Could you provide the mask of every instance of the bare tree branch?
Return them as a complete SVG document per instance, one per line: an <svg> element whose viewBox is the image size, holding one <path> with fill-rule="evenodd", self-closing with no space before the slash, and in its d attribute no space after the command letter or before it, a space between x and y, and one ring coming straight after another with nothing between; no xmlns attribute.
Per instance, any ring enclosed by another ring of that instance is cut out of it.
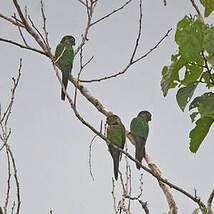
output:
<svg viewBox="0 0 214 214"><path fill-rule="evenodd" d="M10 22L11 24L21 26L19 27L24 27L24 26L19 19L18 23L15 19L15 21L11 18L7 17L0 13L0 18L2 18Z"/></svg>
<svg viewBox="0 0 214 214"><path fill-rule="evenodd" d="M1 41L15 45L21 48L26 49L33 51L34 51L43 55L48 56L47 53L44 52L40 50L34 48L28 47L13 41L1 38L0 37L0 41Z"/></svg>
<svg viewBox="0 0 214 214"><path fill-rule="evenodd" d="M208 200L207 203L208 208L211 208L213 199L214 197L214 190L213 190L210 195Z"/></svg>
<svg viewBox="0 0 214 214"><path fill-rule="evenodd" d="M102 17L90 24L90 27L96 24L101 21L102 21L115 13L121 10L129 4L132 0L129 0L120 7L114 10L110 13L109 13L106 15Z"/></svg>
<svg viewBox="0 0 214 214"><path fill-rule="evenodd" d="M7 161L8 176L7 185L7 189L5 203L3 209L4 207L4 214L7 214L7 210L9 199L11 182L11 171L10 160L8 151L6 151Z"/></svg>
<svg viewBox="0 0 214 214"><path fill-rule="evenodd" d="M98 82L109 79L114 78L125 73L132 65L146 57L152 52L164 41L167 36L168 38L168 36L172 29L169 29L165 35L160 39L158 43L147 52L143 55L140 57L136 59L131 62L129 62L127 66L121 71L115 74L108 76L96 79L86 80L81 80L79 81L85 83Z"/></svg>
<svg viewBox="0 0 214 214"><path fill-rule="evenodd" d="M47 19L45 15L44 9L44 5L42 0L40 1L41 7L41 11L43 22L43 30L45 34L45 44L47 48L49 51L50 53L51 51L51 49L49 43L48 37L48 33L46 23Z"/></svg>
<svg viewBox="0 0 214 214"><path fill-rule="evenodd" d="M24 23L25 28L28 32L36 41L47 55L51 58L52 58L52 54L51 54L49 49L47 49L46 45L43 43L39 36L31 27L28 23L24 16L20 7L18 3L17 4L17 0L13 0L13 2L16 8L21 20L22 20L23 25Z"/></svg>
<svg viewBox="0 0 214 214"><path fill-rule="evenodd" d="M89 145L89 167L90 175L93 181L95 180L92 172L91 156L92 150L92 145L94 141L97 136L96 134L92 139Z"/></svg>
<svg viewBox="0 0 214 214"><path fill-rule="evenodd" d="M193 6L197 12L198 14L201 18L203 21L203 18L201 14L199 9L195 3L194 0L190 0Z"/></svg>
<svg viewBox="0 0 214 214"><path fill-rule="evenodd" d="M87 23L84 34L82 35L82 39L79 45L75 51L74 52L75 56L78 53L88 39L87 37L88 37L89 30L91 22L91 21L95 7L94 4L97 4L92 2L90 6L88 5L88 1L86 0L86 6L88 18ZM82 2L80 0L78 1Z"/></svg>
<svg viewBox="0 0 214 214"><path fill-rule="evenodd" d="M11 163L12 161L12 165L14 172L14 177L16 185L17 203L17 207L16 214L19 214L20 206L21 203L20 198L20 192L19 183L17 175L17 170L14 157L13 158L13 154L8 144L8 140L11 133L11 129L10 128L8 132L8 123L11 113L12 108L14 103L15 95L16 90L20 80L21 74L22 63L22 59L20 59L20 63L18 71L18 76L15 80L14 76L12 79L13 81L13 86L11 90L11 95L10 100L6 109L3 115L4 116L0 115L0 124L2 132L1 134L0 132L1 140L3 141L3 145L0 149L0 152L5 146L6 148L7 163L8 172L7 189L5 202L4 209L4 213L6 214L9 201L10 190L11 184ZM15 207L12 207L12 213L14 208Z"/></svg>
<svg viewBox="0 0 214 214"><path fill-rule="evenodd" d="M167 200L170 210L170 214L177 214L177 207L174 199L168 188L163 182L159 181L158 181L161 188ZM145 159L147 163L151 170L155 173L160 177L162 177L161 173L157 166L153 163L152 162L149 156L146 153Z"/></svg>
<svg viewBox="0 0 214 214"><path fill-rule="evenodd" d="M17 205L16 214L19 214L21 202L20 190L19 179L18 181L17 171L15 159L14 160L13 154L8 144L5 146L7 147L7 151L9 152L10 157L12 161L12 164L14 172L14 177L16 185L17 201Z"/></svg>
<svg viewBox="0 0 214 214"><path fill-rule="evenodd" d="M130 63L134 61L133 60L135 56L139 43L140 37L141 37L142 25L142 0L139 0L139 22L138 33L137 37L136 42L133 53L132 54L130 61Z"/></svg>

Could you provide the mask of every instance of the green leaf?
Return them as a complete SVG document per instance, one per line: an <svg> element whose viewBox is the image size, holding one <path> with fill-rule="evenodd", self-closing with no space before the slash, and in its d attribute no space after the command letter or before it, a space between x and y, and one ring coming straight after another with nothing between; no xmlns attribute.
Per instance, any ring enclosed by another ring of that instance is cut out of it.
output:
<svg viewBox="0 0 214 214"><path fill-rule="evenodd" d="M174 81L179 81L178 71L188 62L185 58L181 57L179 57L181 58L171 64L169 67L165 66L164 67L162 71L161 90L162 88L163 95L166 96L170 88L173 88L178 84Z"/></svg>
<svg viewBox="0 0 214 214"><path fill-rule="evenodd" d="M194 122L196 117L199 113L200 112L193 112L190 116L190 117L192 121L193 122Z"/></svg>
<svg viewBox="0 0 214 214"><path fill-rule="evenodd" d="M199 208L198 208L194 210L192 214L198 214L200 210Z"/></svg>
<svg viewBox="0 0 214 214"><path fill-rule="evenodd" d="M202 74L202 78L206 83L210 82L210 73L207 71Z"/></svg>
<svg viewBox="0 0 214 214"><path fill-rule="evenodd" d="M185 64L186 69L184 78L181 82L182 85L187 85L192 82L196 81L200 76L203 70L202 66L196 65L198 64L193 65L191 64L187 64L186 66ZM201 64L203 64L202 62Z"/></svg>
<svg viewBox="0 0 214 214"><path fill-rule="evenodd" d="M212 28L208 28L205 30L204 39L204 48L208 53L209 55L213 55L214 53L214 27L210 27Z"/></svg>
<svg viewBox="0 0 214 214"><path fill-rule="evenodd" d="M189 84L185 87L180 88L178 91L176 96L177 102L182 111L184 111L185 108L187 104L190 100L191 99L196 88L198 84L198 82L193 82Z"/></svg>
<svg viewBox="0 0 214 214"><path fill-rule="evenodd" d="M201 3L205 8L204 16L207 17L211 14L214 9L214 0L200 0Z"/></svg>
<svg viewBox="0 0 214 214"><path fill-rule="evenodd" d="M214 119L214 93L210 92L208 93L206 93L201 96L195 98L191 103L189 109L190 110L197 107L200 113L204 115L205 116L213 117Z"/></svg>
<svg viewBox="0 0 214 214"><path fill-rule="evenodd" d="M212 207L208 207L208 214L213 214L213 212L211 208Z"/></svg>
<svg viewBox="0 0 214 214"><path fill-rule="evenodd" d="M175 40L179 47L179 50L181 54L182 55L189 60L194 61L198 58L200 57L200 52L202 51L203 47L203 43L204 31L203 24L198 18L195 22L192 18L185 16L182 20L178 22L175 36Z"/></svg>
<svg viewBox="0 0 214 214"><path fill-rule="evenodd" d="M190 151L194 153L196 153L199 147L206 136L214 120L213 118L209 117L203 117L196 121L196 127L193 129L191 131L189 135L190 139Z"/></svg>
<svg viewBox="0 0 214 214"><path fill-rule="evenodd" d="M207 58L207 60L211 65L214 70L214 55L210 56L210 54Z"/></svg>

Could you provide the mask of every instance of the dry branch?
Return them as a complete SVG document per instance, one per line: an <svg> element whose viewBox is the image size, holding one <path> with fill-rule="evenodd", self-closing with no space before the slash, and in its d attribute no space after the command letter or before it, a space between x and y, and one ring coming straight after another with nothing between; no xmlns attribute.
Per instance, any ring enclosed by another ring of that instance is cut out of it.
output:
<svg viewBox="0 0 214 214"><path fill-rule="evenodd" d="M61 79L59 76L58 70L56 67L56 60L54 63L54 57L50 51L50 47L48 41L48 34L46 28L46 19L43 8L43 4L41 2L41 6L43 21L43 29L45 33L45 39L42 35L38 29L34 26L32 20L26 17L27 11L24 16L23 13L19 5L16 0L12 0L15 6L21 20L15 19L15 21L0 14L0 17L6 20L15 25L26 29L26 30L35 40L38 43L42 50L38 50L27 46L27 44L24 46L18 43L8 40L0 38L0 40L14 45L40 53L47 56L52 60L54 69L56 73L57 78L61 85L64 91L69 103L71 108L78 119L87 127L106 142L111 145L111 143L101 132L96 129L87 121L81 116L77 109L75 104L69 95L66 91ZM166 197L169 204L170 209L173 213L177 213L177 208L173 198L166 185L180 192L198 204L200 208L206 209L206 206L201 202L200 198L196 197L185 191L181 188L177 186L162 178L155 165L148 160L148 164L151 169L144 166L134 158L127 152L121 149L114 145L113 146L120 151L127 157L131 160L137 163L141 164L142 169L149 173L157 179ZM141 35L142 13L142 0L139 0L140 15L139 16L139 28L134 49L129 62L125 68L121 71L113 75L105 77L99 79L89 80L82 80L82 82L97 82L119 76L127 71L130 66L138 62L149 55L152 51L156 49L170 33L171 29L163 36L157 44L144 54L137 58L135 58L138 47L139 42ZM92 23L92 18L93 14L97 1L87 0L84 2L81 0L77 0L86 7L87 15L87 24L81 41L79 45L75 51L75 55L81 50L85 43L88 39L88 35L90 27L110 16L120 10L124 8L131 0L125 3L122 7L103 17ZM87 89L87 88L80 84L79 76L76 80L71 74L69 79L72 83L89 102L100 112L106 116L113 114L105 108L98 99L94 98L91 94ZM15 161L11 152L10 157L13 163L15 182L16 180L17 198L18 204L16 213L18 214L20 205L19 184L16 172L17 172L15 162ZM123 211L129 213L129 209L126 209L123 205L123 200L121 206L119 207L125 210ZM135 144L131 138L128 133L127 136L133 144ZM28 24L28 19L31 21L32 27ZM146 204L141 203L142 207ZM127 187L122 187L126 190ZM10 102L13 102L12 98ZM8 150L10 154L11 150ZM6 147L9 149L9 146ZM194 2L193 0L190 2ZM1 122L3 121L1 118Z"/></svg>
<svg viewBox="0 0 214 214"><path fill-rule="evenodd" d="M6 146L7 166L8 170L7 189L5 202L4 209L4 213L7 214L7 210L10 196L11 186L11 163L12 161L12 166L14 173L14 178L16 186L17 205L16 214L19 214L21 202L20 197L20 193L19 182L17 174L17 170L15 160L13 156L13 154L8 144L8 140L11 133L11 129L10 128L8 132L8 122L11 115L12 109L14 103L15 95L16 90L20 80L21 74L22 63L22 59L20 59L20 63L18 71L18 76L15 80L14 76L12 79L13 83L13 86L11 90L11 95L10 100L5 111L3 115L0 115L0 122L1 130L0 135L2 142L3 140L3 145L1 146L0 151L2 151ZM13 211L14 207L12 207Z"/></svg>
<svg viewBox="0 0 214 214"><path fill-rule="evenodd" d="M108 76L102 77L102 78L87 80L80 80L80 82L87 83L98 82L109 79L114 78L125 73L129 68L137 62L141 60L146 57L157 48L158 48L161 43L165 40L165 38L169 36L169 32L170 33L172 29L169 29L165 35L159 40L155 46L154 46L148 51L144 54L138 58L132 61L130 59L130 61L123 70L115 74Z"/></svg>

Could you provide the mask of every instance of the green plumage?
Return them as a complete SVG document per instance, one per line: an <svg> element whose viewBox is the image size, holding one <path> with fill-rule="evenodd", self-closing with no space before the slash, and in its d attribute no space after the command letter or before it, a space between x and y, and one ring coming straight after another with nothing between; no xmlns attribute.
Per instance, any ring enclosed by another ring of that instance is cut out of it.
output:
<svg viewBox="0 0 214 214"><path fill-rule="evenodd" d="M107 125L108 123L107 132L107 137L111 142L113 144L117 146L122 149L124 148L125 140L126 139L125 132L125 128L120 119L117 115L112 115L108 117L107 118ZM114 171L114 175L116 180L118 179L118 175L119 163L121 155L121 152L115 148L110 144L109 145L109 150L111 155L113 159Z"/></svg>
<svg viewBox="0 0 214 214"><path fill-rule="evenodd" d="M145 146L146 142L149 132L149 127L148 122L151 121L151 114L147 111L141 111L136 118L132 119L130 126L131 132L131 134L134 139L136 143L136 147L135 158L140 162L142 162L142 160L145 156ZM139 170L141 166L138 164L136 164L136 166Z"/></svg>
<svg viewBox="0 0 214 214"><path fill-rule="evenodd" d="M55 53L55 57L57 61L57 65L62 72L62 81L66 90L67 87L69 76L71 73L72 68L73 66L74 54L73 45L75 45L75 38L71 36L64 36L59 44L57 45ZM63 90L62 88L61 95L61 99L64 100L65 100L65 95Z"/></svg>

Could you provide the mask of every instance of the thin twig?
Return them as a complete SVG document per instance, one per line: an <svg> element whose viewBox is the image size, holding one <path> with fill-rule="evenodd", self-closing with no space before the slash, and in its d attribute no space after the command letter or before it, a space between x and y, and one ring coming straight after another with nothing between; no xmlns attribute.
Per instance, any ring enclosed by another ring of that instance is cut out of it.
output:
<svg viewBox="0 0 214 214"><path fill-rule="evenodd" d="M102 21L115 13L121 10L129 4L132 0L129 0L120 7L114 10L110 13L109 13L106 15L102 17L90 24L90 27L96 24L101 21Z"/></svg>
<svg viewBox="0 0 214 214"><path fill-rule="evenodd" d="M28 47L13 41L1 38L0 37L0 41L6 42L17 46L21 48L27 49L33 51L34 51L41 54L49 57L48 54L40 50L34 48Z"/></svg>
<svg viewBox="0 0 214 214"><path fill-rule="evenodd" d="M21 37L26 47L30 47L29 46L27 43L21 30L21 28L18 24L18 22L16 18L16 16L14 13L14 18L17 23L17 26Z"/></svg>
<svg viewBox="0 0 214 214"><path fill-rule="evenodd" d="M147 204L147 202L143 202L142 200L138 200L144 210L146 214L149 214L149 210Z"/></svg>
<svg viewBox="0 0 214 214"><path fill-rule="evenodd" d="M203 18L198 7L195 3L194 0L190 0L193 6L197 12L198 14L202 19L203 21Z"/></svg>
<svg viewBox="0 0 214 214"><path fill-rule="evenodd" d="M79 82L80 76L83 69L83 53L82 55L83 50L81 46L80 53L80 69L78 73L77 80L78 84ZM77 87L75 87L74 102L74 106L76 107L77 92Z"/></svg>
<svg viewBox="0 0 214 214"><path fill-rule="evenodd" d="M114 78L125 73L132 65L146 57L153 51L164 41L167 36L168 38L168 36L172 29L169 29L165 35L158 41L158 43L147 52L146 53L135 60L134 60L127 65L123 70L115 74L108 76L96 79L88 80L80 80L80 82L89 83L94 82L98 82L109 79Z"/></svg>
<svg viewBox="0 0 214 214"><path fill-rule="evenodd" d="M16 19L15 21L11 18L7 17L0 13L0 18L2 18L10 22L11 24L21 26L19 27L24 27L24 26L19 19L17 23Z"/></svg>
<svg viewBox="0 0 214 214"><path fill-rule="evenodd" d="M214 189L211 193L207 202L207 206L210 208L211 208L213 199L214 197Z"/></svg>
<svg viewBox="0 0 214 214"><path fill-rule="evenodd" d="M95 180L92 172L92 167L91 160L92 154L91 156L92 152L92 145L94 141L97 136L96 134L92 139L89 145L89 167L90 175L93 181Z"/></svg>
<svg viewBox="0 0 214 214"><path fill-rule="evenodd" d="M116 202L116 198L114 192L115 187L114 180L112 177L112 192L113 202L113 206L115 213L116 214L117 214Z"/></svg>
<svg viewBox="0 0 214 214"><path fill-rule="evenodd" d="M88 6L81 0L78 0L80 3L86 7Z"/></svg>
<svg viewBox="0 0 214 214"><path fill-rule="evenodd" d="M46 46L41 39L38 33L36 33L28 23L24 16L20 7L17 1L18 0L13 0L14 6L15 6L21 20L24 25L25 28L30 35L35 39L38 44L46 54L45 55L51 58L53 58L53 57L50 52L47 48Z"/></svg>
<svg viewBox="0 0 214 214"><path fill-rule="evenodd" d="M87 23L84 34L82 35L82 39L79 45L74 52L74 55L76 55L80 50L88 39L88 37L87 39L88 35L90 27L91 21L93 14L93 12L95 8L95 5L94 7L92 6L96 4L95 2L91 2L91 3L90 7L87 0L86 1L86 5L85 5L87 9L87 13L88 17ZM78 1L81 2L80 0Z"/></svg>
<svg viewBox="0 0 214 214"><path fill-rule="evenodd" d="M46 43L45 39L42 34L37 28L34 24L32 19L31 19L30 15L28 15L28 19L29 19L31 24L34 29L38 34L42 40L45 45Z"/></svg>
<svg viewBox="0 0 214 214"><path fill-rule="evenodd" d="M43 22L43 30L45 34L45 42L46 46L49 51L50 53L51 51L51 49L49 43L48 37L48 33L46 23L47 19L45 15L44 9L44 5L42 0L40 1L41 7L41 11Z"/></svg>
<svg viewBox="0 0 214 214"><path fill-rule="evenodd" d="M6 149L7 163L8 173L7 188L5 203L4 208L4 214L7 214L7 208L9 200L10 188L11 175L11 171L10 160L8 151Z"/></svg>
<svg viewBox="0 0 214 214"><path fill-rule="evenodd" d="M13 214L15 207L15 202L14 200L12 206L11 210L11 214Z"/></svg>
<svg viewBox="0 0 214 214"><path fill-rule="evenodd" d="M139 18L140 16L139 21L138 33L137 37L136 42L133 53L132 54L130 61L130 63L134 61L133 60L135 56L139 43L140 37L141 37L142 25L142 0L139 0Z"/></svg>
<svg viewBox="0 0 214 214"><path fill-rule="evenodd" d="M16 185L17 201L17 205L16 214L19 214L21 202L20 190L19 179L18 181L17 171L15 159L14 160L13 154L9 146L10 145L6 145L11 159L12 160L12 164L14 172L14 177Z"/></svg>
<svg viewBox="0 0 214 214"><path fill-rule="evenodd" d="M158 43L143 55L138 58L137 59L133 61L133 64L146 57L158 47L165 39L165 38L169 36L169 33L173 30L171 29L173 28L169 29L165 35L160 39Z"/></svg>

